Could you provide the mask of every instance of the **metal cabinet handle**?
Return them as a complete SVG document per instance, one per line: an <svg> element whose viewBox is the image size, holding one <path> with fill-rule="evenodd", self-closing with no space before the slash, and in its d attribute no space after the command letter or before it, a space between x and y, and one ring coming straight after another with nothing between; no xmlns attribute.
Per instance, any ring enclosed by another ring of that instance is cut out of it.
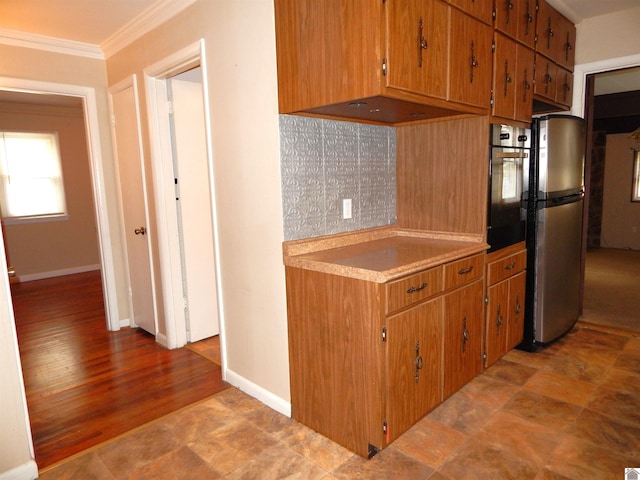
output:
<svg viewBox="0 0 640 480"><path fill-rule="evenodd" d="M474 77L474 68L478 68L479 67L479 63L476 56L475 55L475 46L473 41L471 42L470 63L470 83L473 83Z"/></svg>
<svg viewBox="0 0 640 480"><path fill-rule="evenodd" d="M419 371L424 367L424 362L422 357L420 354L420 345L419 341L416 341L415 346L415 352L416 356L415 361L415 371L414 378L416 383L418 383L420 378L419 379L420 375Z"/></svg>
<svg viewBox="0 0 640 480"><path fill-rule="evenodd" d="M519 295L516 295L516 309L515 307L516 321L517 319L517 315L519 315L521 311L521 305L519 299Z"/></svg>
<svg viewBox="0 0 640 480"><path fill-rule="evenodd" d="M513 4L512 0L506 0L506 8L507 10L505 19L505 23L508 24L509 24L510 20L510 15L511 11L513 8Z"/></svg>
<svg viewBox="0 0 640 480"><path fill-rule="evenodd" d="M511 75L510 75L509 71L509 67L508 60L505 60L505 64L504 85L504 96L506 97L508 94L508 86L512 81Z"/></svg>
<svg viewBox="0 0 640 480"><path fill-rule="evenodd" d="M464 275L470 273L473 269L473 265L471 265L467 267L459 270L458 273L460 275Z"/></svg>
<svg viewBox="0 0 640 480"><path fill-rule="evenodd" d="M500 333L500 329L503 324L503 318L501 312L501 304L499 304L497 309L496 326L496 334L498 337Z"/></svg>
<svg viewBox="0 0 640 480"><path fill-rule="evenodd" d="M463 323L462 344L462 352L466 352L466 344L469 340L470 339L469 332L467 328L467 320L466 315L463 319Z"/></svg>
<svg viewBox="0 0 640 480"><path fill-rule="evenodd" d="M423 60L422 51L428 49L428 44L423 34L423 30L424 26L422 17L420 18L418 24L418 67L422 68Z"/></svg>
<svg viewBox="0 0 640 480"><path fill-rule="evenodd" d="M428 284L426 282L422 282L418 287L412 286L407 290L408 295L409 294L417 292L422 290L427 287Z"/></svg>
<svg viewBox="0 0 640 480"><path fill-rule="evenodd" d="M511 262L511 263L505 266L506 271L507 270L511 270L515 268L516 264L516 262Z"/></svg>
<svg viewBox="0 0 640 480"><path fill-rule="evenodd" d="M143 226L135 229L134 232L136 235L145 235L146 233L146 228Z"/></svg>

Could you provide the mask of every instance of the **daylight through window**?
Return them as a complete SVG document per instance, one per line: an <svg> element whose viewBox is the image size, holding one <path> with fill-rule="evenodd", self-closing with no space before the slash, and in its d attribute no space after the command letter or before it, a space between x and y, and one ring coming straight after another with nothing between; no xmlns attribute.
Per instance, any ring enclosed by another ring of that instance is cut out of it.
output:
<svg viewBox="0 0 640 480"><path fill-rule="evenodd" d="M3 220L8 223L31 219L43 219L66 216L66 205L57 137L57 133L5 132L0 132L0 208Z"/></svg>

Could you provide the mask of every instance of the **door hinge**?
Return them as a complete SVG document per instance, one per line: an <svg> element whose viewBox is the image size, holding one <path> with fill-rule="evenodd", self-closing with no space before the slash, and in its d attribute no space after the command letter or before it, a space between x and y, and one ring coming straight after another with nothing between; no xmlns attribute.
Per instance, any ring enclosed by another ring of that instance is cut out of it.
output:
<svg viewBox="0 0 640 480"><path fill-rule="evenodd" d="M488 296L485 296L484 299L484 303L487 304L488 304L489 300ZM493 100L493 94L492 96L492 102ZM493 103L492 104L493 106Z"/></svg>
<svg viewBox="0 0 640 480"><path fill-rule="evenodd" d="M112 127L115 127L116 125L116 119L115 114L111 114L111 123Z"/></svg>
<svg viewBox="0 0 640 480"><path fill-rule="evenodd" d="M496 39L492 40L492 45L491 50L492 48L492 53L495 54L496 48L496 44L495 40Z"/></svg>
<svg viewBox="0 0 640 480"><path fill-rule="evenodd" d="M490 99L490 107L493 107L494 105L494 99L493 90L491 90ZM488 303L488 300L485 296L485 303Z"/></svg>
<svg viewBox="0 0 640 480"><path fill-rule="evenodd" d="M388 327L384 326L382 328L382 341L385 342L387 341L387 328Z"/></svg>
<svg viewBox="0 0 640 480"><path fill-rule="evenodd" d="M167 107L169 116L173 116L174 114L173 104L171 100L167 101Z"/></svg>
<svg viewBox="0 0 640 480"><path fill-rule="evenodd" d="M382 63L382 72L383 76L386 76L387 74L387 59L385 58Z"/></svg>
<svg viewBox="0 0 640 480"><path fill-rule="evenodd" d="M384 421L383 419L382 428L383 434L387 435L388 431L388 424L386 418Z"/></svg>
<svg viewBox="0 0 640 480"><path fill-rule="evenodd" d="M487 355L486 350L484 353L483 351L482 358L484 362L485 360L485 363L487 359Z"/></svg>

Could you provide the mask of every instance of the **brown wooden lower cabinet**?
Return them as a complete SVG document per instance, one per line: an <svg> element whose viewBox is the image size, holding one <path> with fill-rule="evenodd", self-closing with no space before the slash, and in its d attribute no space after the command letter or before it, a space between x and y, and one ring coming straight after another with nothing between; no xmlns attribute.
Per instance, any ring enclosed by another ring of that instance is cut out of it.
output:
<svg viewBox="0 0 640 480"><path fill-rule="evenodd" d="M370 457L398 437L450 395L481 371L484 316L484 253L415 273L388 283L379 283L286 266L292 414L293 418L363 457Z"/></svg>
<svg viewBox="0 0 640 480"><path fill-rule="evenodd" d="M522 341L523 335L524 304L526 280L526 250L524 242L487 254L487 298L486 321L485 363L487 367L494 363L503 355L515 347Z"/></svg>

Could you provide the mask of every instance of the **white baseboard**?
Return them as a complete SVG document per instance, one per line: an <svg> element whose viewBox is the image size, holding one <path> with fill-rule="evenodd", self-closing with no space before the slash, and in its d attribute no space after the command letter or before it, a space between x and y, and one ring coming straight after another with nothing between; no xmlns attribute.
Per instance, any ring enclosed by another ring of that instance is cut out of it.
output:
<svg viewBox="0 0 640 480"><path fill-rule="evenodd" d="M38 468L36 462L33 460L31 460L26 463L5 472L0 472L0 480L33 480L38 478Z"/></svg>
<svg viewBox="0 0 640 480"><path fill-rule="evenodd" d="M165 334L157 333L156 336L156 342L163 346L163 347L168 348L168 342L167 337Z"/></svg>
<svg viewBox="0 0 640 480"><path fill-rule="evenodd" d="M26 282L49 278L93 271L102 269L100 263L95 265L89 265L58 270L31 274L25 275L18 275L19 281L22 282Z"/></svg>
<svg viewBox="0 0 640 480"><path fill-rule="evenodd" d="M250 396L255 398L276 411L290 418L291 416L291 403L281 398L250 381L230 369L226 369L223 373L223 380L239 389Z"/></svg>

